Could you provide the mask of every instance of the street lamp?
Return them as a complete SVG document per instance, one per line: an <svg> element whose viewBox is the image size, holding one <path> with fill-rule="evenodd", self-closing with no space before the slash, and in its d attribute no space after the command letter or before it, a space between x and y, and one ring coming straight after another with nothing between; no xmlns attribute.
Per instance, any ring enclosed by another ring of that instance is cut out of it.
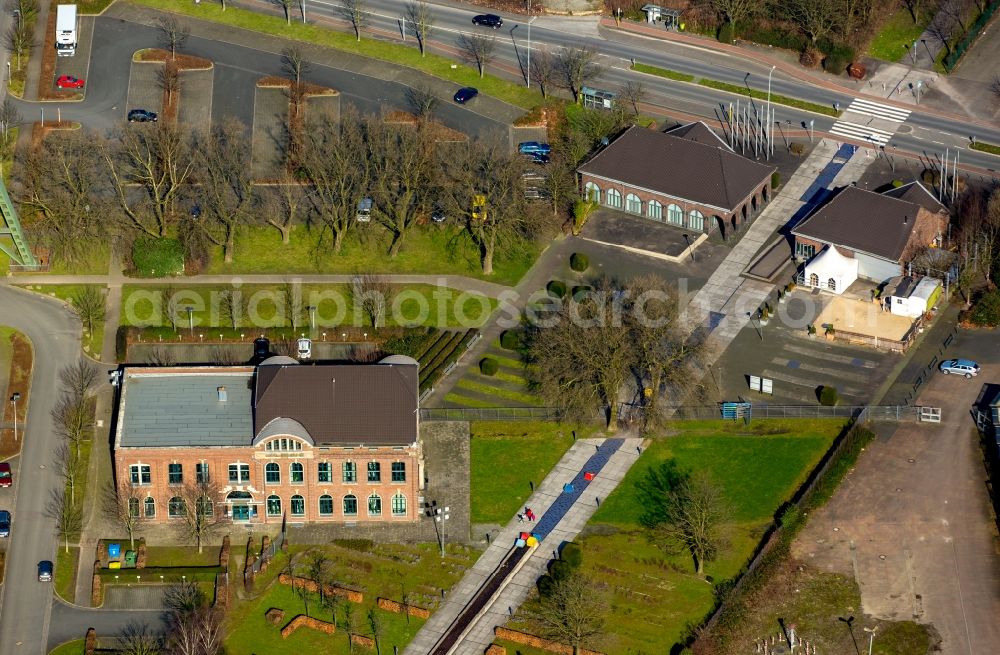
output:
<svg viewBox="0 0 1000 655"><path fill-rule="evenodd" d="M695 251L691 247L691 243L689 235L685 233L683 237L685 240L688 250L690 251L692 262L696 263Z"/></svg>
<svg viewBox="0 0 1000 655"><path fill-rule="evenodd" d="M12 394L11 399L10 398L13 408L13 417L14 435L15 443L18 439L17 432L17 402L21 397L20 393L16 392Z"/></svg>
<svg viewBox="0 0 1000 655"><path fill-rule="evenodd" d="M450 517L450 508L446 506L442 508L437 506L437 500L424 504L425 510L425 516L434 518L440 546L440 554L443 558L445 554L445 528L446 522Z"/></svg>
<svg viewBox="0 0 1000 655"><path fill-rule="evenodd" d="M777 65L772 65L768 77L767 107L766 114L768 118L769 127L768 142L768 159L773 149L773 122L771 119L771 81L772 75Z"/></svg>
<svg viewBox="0 0 1000 655"><path fill-rule="evenodd" d="M762 342L763 340L762 325L758 319L757 325L755 327ZM748 318L751 325L753 325L753 315L751 312L747 312L746 315Z"/></svg>
<svg viewBox="0 0 1000 655"><path fill-rule="evenodd" d="M870 628L866 627L862 629L866 632L870 634L869 655L872 655L873 643L874 636L879 626L877 626Z"/></svg>
<svg viewBox="0 0 1000 655"><path fill-rule="evenodd" d="M311 332L316 330L315 323L315 313L318 306L310 305L306 308L309 313L310 317L310 328Z"/></svg>
<svg viewBox="0 0 1000 655"><path fill-rule="evenodd" d="M530 81L531 49L531 42L530 33L531 25L539 16L532 16L527 23L527 55L526 76L527 88L530 89L531 85ZM528 10L530 15L530 0L528 0Z"/></svg>

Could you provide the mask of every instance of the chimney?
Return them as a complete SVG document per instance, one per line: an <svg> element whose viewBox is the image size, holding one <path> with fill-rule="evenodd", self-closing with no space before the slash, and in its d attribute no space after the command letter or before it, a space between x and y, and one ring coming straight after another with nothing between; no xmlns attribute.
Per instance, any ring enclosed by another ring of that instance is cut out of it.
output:
<svg viewBox="0 0 1000 655"><path fill-rule="evenodd" d="M222 386L217 387L218 400L221 402L226 402L227 398L226 387Z"/></svg>

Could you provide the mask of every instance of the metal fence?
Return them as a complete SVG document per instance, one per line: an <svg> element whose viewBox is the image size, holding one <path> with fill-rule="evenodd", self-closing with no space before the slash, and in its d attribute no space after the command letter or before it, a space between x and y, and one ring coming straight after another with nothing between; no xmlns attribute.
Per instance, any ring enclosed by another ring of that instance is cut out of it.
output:
<svg viewBox="0 0 1000 655"><path fill-rule="evenodd" d="M420 408L420 420L453 421L498 420L528 420L559 421L562 415L560 409L545 407L504 407L499 408Z"/></svg>
<svg viewBox="0 0 1000 655"><path fill-rule="evenodd" d="M984 29L992 16L1000 6L1000 2L995 1L984 9L977 20L972 24L962 39L943 60L943 65L948 72L952 71L962 57L981 33L985 33Z"/></svg>
<svg viewBox="0 0 1000 655"><path fill-rule="evenodd" d="M285 526L283 522L282 531L272 540L271 540L268 547L262 551L259 557L255 558L251 565L244 570L244 585L248 584L250 579L257 575L263 566L272 559L277 551L282 545L285 539Z"/></svg>

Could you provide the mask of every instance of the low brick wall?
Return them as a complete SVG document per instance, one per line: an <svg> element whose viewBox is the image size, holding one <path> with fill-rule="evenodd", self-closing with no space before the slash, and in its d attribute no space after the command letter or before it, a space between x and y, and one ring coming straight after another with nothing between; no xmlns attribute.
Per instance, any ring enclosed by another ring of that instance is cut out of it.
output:
<svg viewBox="0 0 1000 655"><path fill-rule="evenodd" d="M390 599L379 597L377 600L377 606L381 609L398 614L403 612L411 616L427 620L430 616L430 610L413 605L406 605Z"/></svg>
<svg viewBox="0 0 1000 655"><path fill-rule="evenodd" d="M375 644L374 639L363 635L357 634L351 634L351 641L353 645L360 646L370 649L375 649Z"/></svg>
<svg viewBox="0 0 1000 655"><path fill-rule="evenodd" d="M100 607L102 600L102 582L99 574L101 568L100 561L95 561L92 582L92 588L91 607Z"/></svg>
<svg viewBox="0 0 1000 655"><path fill-rule="evenodd" d="M351 602L360 603L364 603L364 596L361 592L333 585L324 585L324 594L339 596L344 598ZM280 584L290 585L296 588L304 588L313 593L319 593L319 585L314 581L310 579L299 577L293 577L286 574L280 574L279 579Z"/></svg>
<svg viewBox="0 0 1000 655"><path fill-rule="evenodd" d="M573 647L529 634L516 631L501 627L495 627L495 637L541 649L561 655L574 655ZM603 655L601 652L589 650L581 647L578 652L581 655Z"/></svg>
<svg viewBox="0 0 1000 655"><path fill-rule="evenodd" d="M223 538L223 543L220 551L219 562L219 566L224 569L228 568L230 556L230 538L228 534Z"/></svg>
<svg viewBox="0 0 1000 655"><path fill-rule="evenodd" d="M85 646L84 655L95 655L97 644L97 637L95 629L91 627L87 631L85 641Z"/></svg>
<svg viewBox="0 0 1000 655"><path fill-rule="evenodd" d="M508 655L505 647L495 644L491 644L484 653L484 655Z"/></svg>
<svg viewBox="0 0 1000 655"><path fill-rule="evenodd" d="M335 633L335 627L333 624L303 615L296 615L285 627L281 629L281 635L284 640L300 628L305 627L331 635Z"/></svg>

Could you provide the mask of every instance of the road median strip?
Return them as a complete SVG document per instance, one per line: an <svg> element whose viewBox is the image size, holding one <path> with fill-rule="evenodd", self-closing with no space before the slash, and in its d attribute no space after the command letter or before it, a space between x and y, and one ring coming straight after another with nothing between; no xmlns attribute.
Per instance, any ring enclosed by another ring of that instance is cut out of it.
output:
<svg viewBox="0 0 1000 655"><path fill-rule="evenodd" d="M1000 146L993 144L976 141L970 145L970 148L974 150L991 154L1000 156Z"/></svg>
<svg viewBox="0 0 1000 655"><path fill-rule="evenodd" d="M839 118L840 112L829 106L771 93L769 98L772 103L778 104ZM748 95L753 98L761 100L768 100L768 93L755 89L750 89L746 87L709 79L702 79L698 81L699 85L740 95Z"/></svg>

